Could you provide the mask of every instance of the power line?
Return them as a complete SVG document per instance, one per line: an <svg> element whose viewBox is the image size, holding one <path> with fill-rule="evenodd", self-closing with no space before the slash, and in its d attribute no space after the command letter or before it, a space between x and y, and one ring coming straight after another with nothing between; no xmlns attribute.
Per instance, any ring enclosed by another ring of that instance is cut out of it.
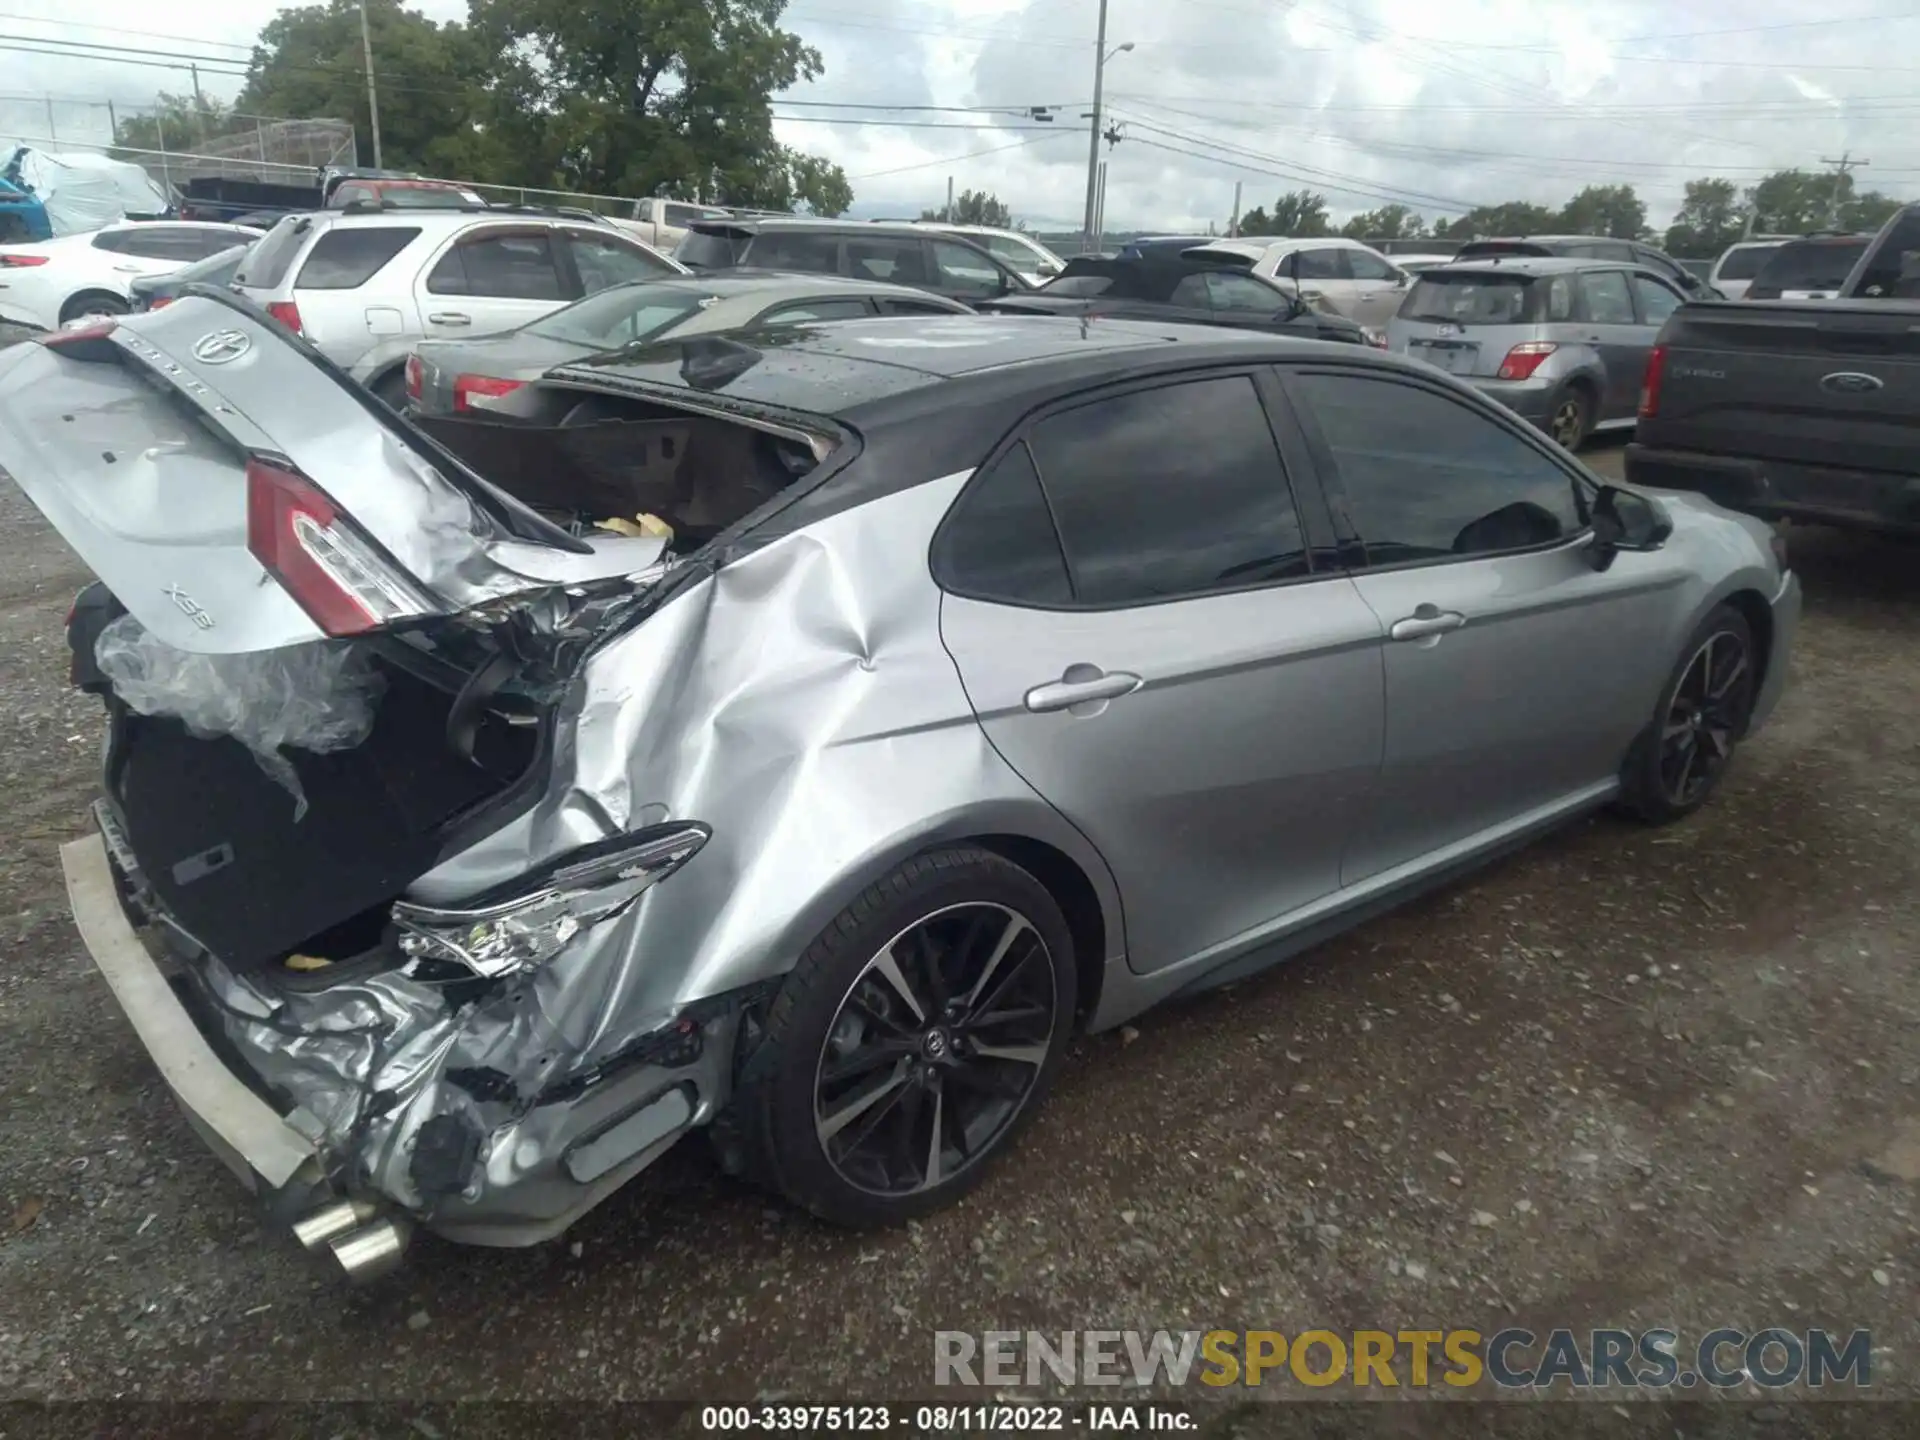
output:
<svg viewBox="0 0 1920 1440"><path fill-rule="evenodd" d="M253 42L243 44L206 38L147 31L81 21L60 20L44 16L0 12L0 20L17 21L50 25L57 28L80 29L105 33L159 39L238 50L250 55L255 46Z"/></svg>
<svg viewBox="0 0 1920 1440"><path fill-rule="evenodd" d="M1022 148L1043 142L1048 136L1035 136L1029 139L961 154L881 171L849 176L849 181L860 181L886 177L954 164L962 161ZM1063 136L1078 136L1078 132L1071 130L1054 131L1053 139Z"/></svg>

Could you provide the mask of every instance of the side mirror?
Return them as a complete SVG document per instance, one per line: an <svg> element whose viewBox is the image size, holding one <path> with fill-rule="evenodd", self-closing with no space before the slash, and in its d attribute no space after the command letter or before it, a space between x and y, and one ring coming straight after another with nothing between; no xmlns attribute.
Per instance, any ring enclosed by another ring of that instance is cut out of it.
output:
<svg viewBox="0 0 1920 1440"><path fill-rule="evenodd" d="M1610 566L1616 554L1623 551L1646 552L1659 549L1672 534L1673 524L1665 506L1652 497L1618 486L1604 485L1593 502L1592 512L1594 539L1592 554L1595 569L1604 570Z"/></svg>

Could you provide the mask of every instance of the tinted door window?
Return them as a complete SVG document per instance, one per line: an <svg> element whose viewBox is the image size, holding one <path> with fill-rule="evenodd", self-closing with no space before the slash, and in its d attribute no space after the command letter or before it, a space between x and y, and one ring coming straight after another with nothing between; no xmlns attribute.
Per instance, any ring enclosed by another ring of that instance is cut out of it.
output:
<svg viewBox="0 0 1920 1440"><path fill-rule="evenodd" d="M955 294L982 297L1000 295L1006 288L1002 274L988 256L968 246L938 240L929 242L941 289Z"/></svg>
<svg viewBox="0 0 1920 1440"><path fill-rule="evenodd" d="M1066 554L1078 603L1100 606L1143 604L1303 576L1308 569L1299 521L1263 407L1250 378L1233 375L1132 392L1053 414L1034 427L1031 444Z"/></svg>
<svg viewBox="0 0 1920 1440"><path fill-rule="evenodd" d="M910 285L924 285L930 282L922 242L918 238L860 237L846 239L847 273L856 278Z"/></svg>
<svg viewBox="0 0 1920 1440"><path fill-rule="evenodd" d="M1349 279L1347 252L1339 249L1317 248L1297 252L1282 269L1303 281Z"/></svg>
<svg viewBox="0 0 1920 1440"><path fill-rule="evenodd" d="M1290 312L1292 305L1288 297L1246 275L1228 272L1208 272L1205 281L1212 304L1217 309L1264 315L1276 315Z"/></svg>
<svg viewBox="0 0 1920 1440"><path fill-rule="evenodd" d="M589 295L618 284L657 278L673 271L645 251L608 235L593 232L565 231L563 236L580 279L582 293Z"/></svg>
<svg viewBox="0 0 1920 1440"><path fill-rule="evenodd" d="M955 308L931 302L896 299L883 299L878 302L881 315L948 315L961 312Z"/></svg>
<svg viewBox="0 0 1920 1440"><path fill-rule="evenodd" d="M692 269L723 268L737 265L759 237L745 231L726 229L689 229L674 251L676 260Z"/></svg>
<svg viewBox="0 0 1920 1440"><path fill-rule="evenodd" d="M1061 606L1071 602L1072 592L1060 544L1027 447L1020 443L983 472L968 488L936 538L932 557L935 574L946 588L978 598L1018 605Z"/></svg>
<svg viewBox="0 0 1920 1440"><path fill-rule="evenodd" d="M1372 281L1378 280L1393 281L1399 278L1398 271L1388 263L1375 256L1363 251L1346 251L1346 258L1351 278Z"/></svg>
<svg viewBox="0 0 1920 1440"><path fill-rule="evenodd" d="M484 235L461 241L443 257L429 276L427 288L431 293L558 302L566 297L556 265L550 235L544 231Z"/></svg>
<svg viewBox="0 0 1920 1440"><path fill-rule="evenodd" d="M1576 293L1574 277L1567 275L1558 275L1552 277L1547 287L1545 320L1549 323L1567 323L1574 319L1576 312Z"/></svg>
<svg viewBox="0 0 1920 1440"><path fill-rule="evenodd" d="M118 241L112 248L123 254L152 259L188 262L205 257L208 252L202 241L200 232L179 227L153 226L118 232Z"/></svg>
<svg viewBox="0 0 1920 1440"><path fill-rule="evenodd" d="M1622 271L1589 272L1581 277L1587 319L1594 324L1634 325L1636 320L1626 276Z"/></svg>
<svg viewBox="0 0 1920 1440"><path fill-rule="evenodd" d="M1884 240L1878 245L1857 289L1860 295L1873 298L1920 298L1920 209L1909 209L1899 216Z"/></svg>
<svg viewBox="0 0 1920 1440"><path fill-rule="evenodd" d="M1651 326L1658 326L1683 303L1682 298L1667 287L1647 277L1633 276L1630 281L1642 323Z"/></svg>
<svg viewBox="0 0 1920 1440"><path fill-rule="evenodd" d="M314 290L345 290L357 288L373 276L422 232L416 227L383 226L363 228L335 228L322 235L309 254L296 281L296 288Z"/></svg>
<svg viewBox="0 0 1920 1440"><path fill-rule="evenodd" d="M1202 310L1210 309L1208 277L1201 274L1191 274L1181 278L1168 294L1167 303L1177 306Z"/></svg>
<svg viewBox="0 0 1920 1440"><path fill-rule="evenodd" d="M1322 373L1292 378L1332 457L1351 521L1365 544L1368 564L1377 566L1496 553L1548 544L1575 535L1585 526L1573 479L1544 455L1491 418L1432 390L1372 377Z"/></svg>
<svg viewBox="0 0 1920 1440"><path fill-rule="evenodd" d="M335 189L329 203L329 208L342 208L351 203L374 201L377 197L374 191L369 187L361 185L343 184Z"/></svg>
<svg viewBox="0 0 1920 1440"><path fill-rule="evenodd" d="M840 245L838 237L830 234L808 234L773 232L759 235L750 247L749 260L753 266L810 273L838 274Z"/></svg>

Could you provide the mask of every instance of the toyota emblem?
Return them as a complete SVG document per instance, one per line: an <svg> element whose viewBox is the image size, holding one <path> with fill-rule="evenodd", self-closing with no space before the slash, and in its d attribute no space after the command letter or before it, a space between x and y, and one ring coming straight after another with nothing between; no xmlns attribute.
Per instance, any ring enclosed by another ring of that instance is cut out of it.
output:
<svg viewBox="0 0 1920 1440"><path fill-rule="evenodd" d="M251 349L251 341L245 333L237 330L223 330L210 333L200 338L192 347L192 353L195 359L205 364L214 365L227 363L243 356Z"/></svg>

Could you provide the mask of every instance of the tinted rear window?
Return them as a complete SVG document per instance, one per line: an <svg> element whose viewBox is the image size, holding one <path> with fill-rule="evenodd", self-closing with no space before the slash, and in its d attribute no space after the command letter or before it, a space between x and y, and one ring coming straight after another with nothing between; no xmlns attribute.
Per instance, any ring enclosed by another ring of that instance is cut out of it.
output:
<svg viewBox="0 0 1920 1440"><path fill-rule="evenodd" d="M396 208L437 209L457 208L484 205L486 201L475 192L439 187L402 186L381 188L377 193L381 201Z"/></svg>
<svg viewBox="0 0 1920 1440"><path fill-rule="evenodd" d="M695 269L731 267L739 263L753 239L751 232L737 230L689 229L675 250L674 256L681 263Z"/></svg>
<svg viewBox="0 0 1920 1440"><path fill-rule="evenodd" d="M1920 298L1920 209L1909 209L1900 215L1879 242L1856 293L1869 298Z"/></svg>
<svg viewBox="0 0 1920 1440"><path fill-rule="evenodd" d="M1528 318L1532 277L1515 274L1461 273L1428 273L1417 278L1399 313L1399 318L1427 322L1448 322L1460 325L1496 325L1520 323Z"/></svg>
<svg viewBox="0 0 1920 1440"><path fill-rule="evenodd" d="M652 338L700 311L715 298L698 290L639 283L606 289L528 326L529 333L602 349L613 348Z"/></svg>
<svg viewBox="0 0 1920 1440"><path fill-rule="evenodd" d="M335 228L321 237L310 253L296 281L296 288L326 290L354 289L366 282L422 232L416 227Z"/></svg>
<svg viewBox="0 0 1920 1440"><path fill-rule="evenodd" d="M1468 242L1457 253L1456 258L1463 259L1480 256L1501 255L1519 255L1548 256L1555 252L1545 243L1517 241L1488 241Z"/></svg>
<svg viewBox="0 0 1920 1440"><path fill-rule="evenodd" d="M1753 289L1790 290L1838 290L1870 242L1863 240L1793 242L1783 246L1768 259L1754 277Z"/></svg>
<svg viewBox="0 0 1920 1440"><path fill-rule="evenodd" d="M281 221L252 247L235 276L235 283L250 288L275 289L283 283L311 228L311 221L303 217L289 217Z"/></svg>
<svg viewBox="0 0 1920 1440"><path fill-rule="evenodd" d="M1104 294L1114 287L1114 278L1106 275L1084 274L1068 274L1056 278L1038 288L1048 294L1079 298L1090 298Z"/></svg>
<svg viewBox="0 0 1920 1440"><path fill-rule="evenodd" d="M1718 270L1719 278L1734 281L1751 280L1757 276L1763 266L1781 247L1775 246L1755 246L1732 250L1723 259Z"/></svg>

